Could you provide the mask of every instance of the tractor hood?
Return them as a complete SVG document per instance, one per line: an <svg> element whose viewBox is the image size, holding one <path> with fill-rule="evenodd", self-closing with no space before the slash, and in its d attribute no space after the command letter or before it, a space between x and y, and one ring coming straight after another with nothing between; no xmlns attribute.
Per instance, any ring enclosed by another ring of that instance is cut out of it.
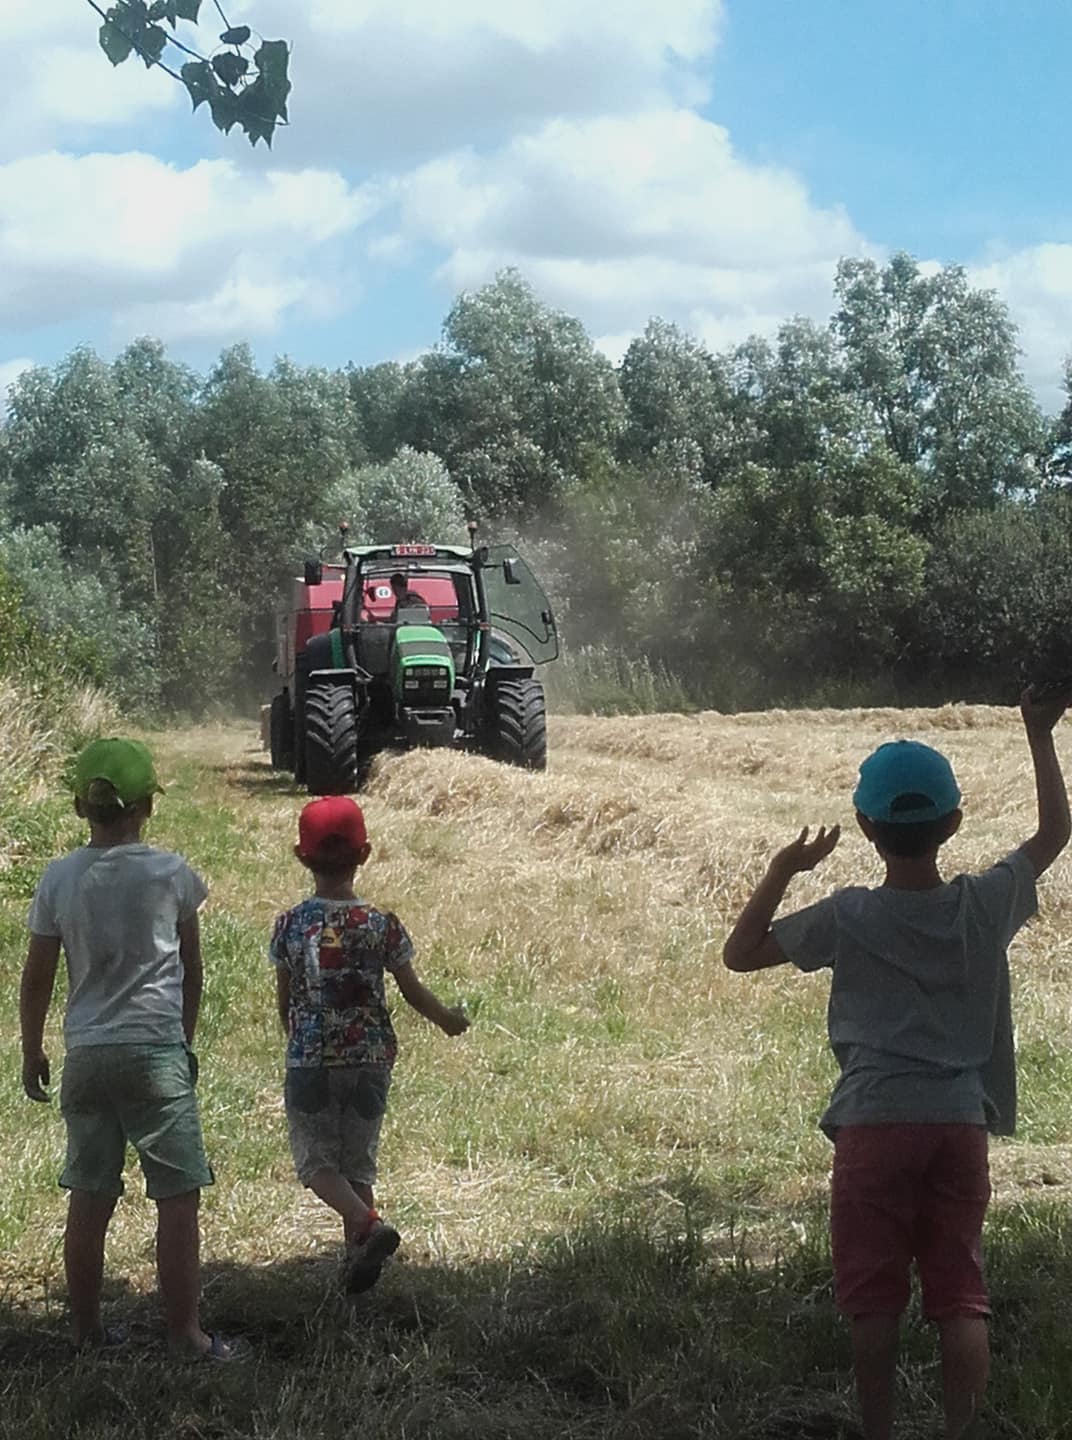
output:
<svg viewBox="0 0 1072 1440"><path fill-rule="evenodd" d="M455 682L455 668L452 649L438 628L428 625L403 625L395 631L391 660L391 680L396 700L402 705L449 705Z"/></svg>

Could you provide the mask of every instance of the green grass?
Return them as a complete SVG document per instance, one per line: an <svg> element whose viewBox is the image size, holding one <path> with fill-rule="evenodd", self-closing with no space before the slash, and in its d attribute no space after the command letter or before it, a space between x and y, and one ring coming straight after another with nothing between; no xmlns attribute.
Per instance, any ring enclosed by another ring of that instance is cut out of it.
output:
<svg viewBox="0 0 1072 1440"><path fill-rule="evenodd" d="M398 910L418 940L420 973L448 1002L465 996L475 1027L454 1043L404 1011L396 1016L402 1045L381 1152L380 1200L406 1242L378 1288L351 1311L336 1291L340 1248L333 1220L293 1180L281 1105L281 1052L265 945L272 914L302 893L302 874L287 852L300 799L270 775L239 732L201 731L159 738L166 786L150 838L182 850L209 879L200 1093L208 1147L218 1177L203 1204L205 1322L251 1340L253 1358L239 1369L175 1368L164 1358L154 1292L151 1210L132 1166L109 1246L108 1314L133 1325L131 1346L101 1359L75 1358L66 1346L61 1253L63 1202L55 1187L64 1140L57 1110L19 1102L14 1026L0 1034L9 1103L0 1109L7 1182L0 1201L0 1354L4 1363L0 1440L76 1436L85 1440L388 1437L768 1440L853 1434L847 1334L833 1307L826 1215L829 1145L815 1127L834 1074L825 1043L823 982L782 974L744 981L721 972L713 948L734 898L700 895L698 857L609 848L579 823L542 842L528 838L541 809L601 784L582 754L562 750L557 778L511 781L509 814L494 799L501 771L461 757L410 757L373 782L366 809L377 850L367 877L371 897ZM1072 1380L1064 1363L1072 1286L1072 1222L1068 1216L1071 1049L1050 1011L1065 1005L1063 972L1054 964L1021 996L1023 1135L994 1149L1002 1180L987 1230L996 1317L991 1434L1022 1440L1072 1436ZM65 806L45 803L19 865L0 874L0 1004L15 1014L27 888L43 856L77 833ZM903 1435L939 1433L934 1339L914 1309L905 1326ZM442 813L438 789L460 779L487 790L489 807ZM599 758L621 787L620 760ZM48 1046L60 1057L55 1011Z"/></svg>

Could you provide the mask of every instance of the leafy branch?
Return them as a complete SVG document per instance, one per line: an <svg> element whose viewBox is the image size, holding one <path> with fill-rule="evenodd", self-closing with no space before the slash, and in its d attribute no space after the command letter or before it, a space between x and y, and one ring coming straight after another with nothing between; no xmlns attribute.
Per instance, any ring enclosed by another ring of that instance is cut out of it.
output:
<svg viewBox="0 0 1072 1440"><path fill-rule="evenodd" d="M287 100L291 87L288 73L289 49L285 40L260 41L253 50L253 33L248 25L231 26L218 0L213 4L225 28L219 37L220 47L208 58L182 41L176 33L179 20L197 24L203 0L116 0L107 11L95 0L85 0L101 18L99 44L113 65L121 64L133 54L141 58L147 68L158 67L185 86L196 110L205 103L217 128L228 134L237 124L254 146L261 139L270 147L277 127L288 123ZM177 71L162 58L169 47L190 57Z"/></svg>

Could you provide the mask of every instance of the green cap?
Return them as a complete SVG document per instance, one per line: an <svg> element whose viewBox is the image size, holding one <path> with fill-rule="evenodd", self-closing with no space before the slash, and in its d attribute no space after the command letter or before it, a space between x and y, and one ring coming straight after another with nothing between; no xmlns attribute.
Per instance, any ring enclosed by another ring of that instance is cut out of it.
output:
<svg viewBox="0 0 1072 1440"><path fill-rule="evenodd" d="M150 752L142 742L120 738L106 738L91 742L79 755L74 768L73 783L76 796L83 801L105 802L116 799L126 807L161 791ZM102 794L105 785L110 789ZM100 787L94 782L105 782Z"/></svg>

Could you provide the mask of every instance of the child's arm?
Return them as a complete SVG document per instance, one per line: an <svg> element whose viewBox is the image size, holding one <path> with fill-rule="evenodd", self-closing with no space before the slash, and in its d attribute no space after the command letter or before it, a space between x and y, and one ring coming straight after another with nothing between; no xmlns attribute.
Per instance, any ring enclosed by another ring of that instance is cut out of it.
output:
<svg viewBox="0 0 1072 1440"><path fill-rule="evenodd" d="M279 965L276 969L276 988L277 1010L281 1025L285 1033L289 1033L290 995L290 983L289 972L284 965Z"/></svg>
<svg viewBox="0 0 1072 1440"><path fill-rule="evenodd" d="M192 1047L198 1020L203 988L203 972L198 914L194 913L190 918L179 923L178 929L180 958L183 970L182 993L182 1025L187 1044Z"/></svg>
<svg viewBox="0 0 1072 1440"><path fill-rule="evenodd" d="M52 996L60 949L60 937L31 934L28 951L20 985L20 1020L22 1040L22 1084L27 1097L33 1100L47 1102L50 1098L43 1087L50 1083L49 1061L43 1050L43 1030Z"/></svg>
<svg viewBox="0 0 1072 1440"><path fill-rule="evenodd" d="M411 962L407 962L392 971L406 1002L420 1014L451 1036L459 1035L469 1028L469 1019L461 1008L448 1008L420 981Z"/></svg>
<svg viewBox="0 0 1072 1440"><path fill-rule="evenodd" d="M771 922L794 875L812 869L832 852L839 840L840 827L835 825L831 830L820 827L813 841L808 842L808 827L804 828L796 840L775 854L770 862L767 871L743 909L724 945L723 958L726 967L736 972L750 972L786 963L787 958L771 931Z"/></svg>
<svg viewBox="0 0 1072 1440"><path fill-rule="evenodd" d="M1068 844L1072 827L1064 778L1054 744L1052 731L1072 699L1072 692L1066 691L1050 699L1035 700L1029 688L1021 697L1021 710L1035 774L1038 816L1038 824L1034 835L1021 846L1034 866L1036 875L1041 875Z"/></svg>

